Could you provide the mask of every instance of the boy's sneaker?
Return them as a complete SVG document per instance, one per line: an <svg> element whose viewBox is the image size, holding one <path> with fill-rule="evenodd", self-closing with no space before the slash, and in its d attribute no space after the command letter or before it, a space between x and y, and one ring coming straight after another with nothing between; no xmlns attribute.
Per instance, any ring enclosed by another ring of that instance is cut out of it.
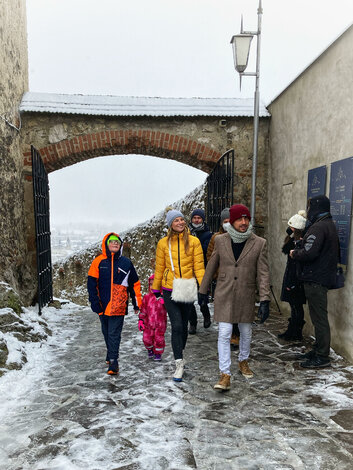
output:
<svg viewBox="0 0 353 470"><path fill-rule="evenodd" d="M148 352L148 357L149 359L153 359L154 358L154 354L153 349L149 349L147 350Z"/></svg>
<svg viewBox="0 0 353 470"><path fill-rule="evenodd" d="M110 375L117 375L119 373L119 369L118 362L117 360L111 360L109 363L109 367L107 373Z"/></svg>
<svg viewBox="0 0 353 470"><path fill-rule="evenodd" d="M161 358L161 354L156 353L155 355L154 353L154 360L157 361L161 361L162 357Z"/></svg>
<svg viewBox="0 0 353 470"><path fill-rule="evenodd" d="M184 369L184 363L183 359L178 359L176 360L175 361L176 369L174 373L173 380L177 382L181 382L182 380Z"/></svg>

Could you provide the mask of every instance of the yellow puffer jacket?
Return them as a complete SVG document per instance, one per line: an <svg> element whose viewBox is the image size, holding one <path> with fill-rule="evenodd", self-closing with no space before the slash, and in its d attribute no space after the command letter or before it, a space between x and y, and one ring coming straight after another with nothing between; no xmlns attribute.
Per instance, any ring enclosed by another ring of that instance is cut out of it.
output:
<svg viewBox="0 0 353 470"><path fill-rule="evenodd" d="M189 235L189 254L185 253L183 237L183 233L172 236L171 243L171 251L175 274L176 279L181 277L188 279L195 276L200 286L205 272L204 265L204 259L201 244L198 238L193 236ZM171 266L169 251L168 237L164 237L157 243L155 275L152 287L152 291L160 291L161 287L167 289L172 290L172 286L174 277Z"/></svg>

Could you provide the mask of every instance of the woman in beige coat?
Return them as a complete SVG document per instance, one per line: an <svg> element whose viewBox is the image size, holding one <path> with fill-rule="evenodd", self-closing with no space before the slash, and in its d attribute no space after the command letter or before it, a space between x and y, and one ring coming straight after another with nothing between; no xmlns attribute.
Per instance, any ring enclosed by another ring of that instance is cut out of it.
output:
<svg viewBox="0 0 353 470"><path fill-rule="evenodd" d="M215 389L230 390L230 368L231 364L230 343L233 323L238 323L240 332L239 353L239 371L246 377L252 377L253 374L249 367L248 362L252 332L252 323L255 317L255 296L256 286L258 286L260 301L259 315L263 323L269 315L270 287L266 240L253 234L250 222L250 212L246 206L239 204L230 207L230 226L225 234L216 237L214 251L208 263L204 277L199 290L201 303L206 300L208 288L215 272L219 270L214 300L214 320L219 322L218 344L219 364L221 374L220 381L215 385Z"/></svg>

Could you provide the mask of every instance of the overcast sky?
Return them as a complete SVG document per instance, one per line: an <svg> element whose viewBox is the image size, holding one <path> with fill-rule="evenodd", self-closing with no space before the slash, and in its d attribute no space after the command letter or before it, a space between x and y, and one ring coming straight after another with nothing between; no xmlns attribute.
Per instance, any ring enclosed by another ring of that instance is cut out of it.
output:
<svg viewBox="0 0 353 470"><path fill-rule="evenodd" d="M238 76L234 69L230 38L239 32L242 12L245 30L257 30L257 0L32 0L27 0L30 91L68 93L178 97L253 97L254 78L244 78L241 93ZM121 225L118 230L145 220L204 181L206 174L176 162L141 156L116 156L93 159L53 173L50 177L52 223L89 220L108 221ZM353 0L325 0L263 0L260 95L266 105L276 96L353 22ZM254 39L252 65L256 44Z"/></svg>

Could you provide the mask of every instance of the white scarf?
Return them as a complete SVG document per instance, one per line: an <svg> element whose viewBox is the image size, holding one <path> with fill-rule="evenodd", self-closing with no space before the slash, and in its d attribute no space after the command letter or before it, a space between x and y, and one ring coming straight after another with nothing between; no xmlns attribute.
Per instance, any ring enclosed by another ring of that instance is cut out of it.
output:
<svg viewBox="0 0 353 470"><path fill-rule="evenodd" d="M235 230L233 226L231 225L227 227L227 231L229 234L231 238L234 243L242 243L248 239L251 236L253 228L252 224L250 223L248 228L246 232L242 233Z"/></svg>

